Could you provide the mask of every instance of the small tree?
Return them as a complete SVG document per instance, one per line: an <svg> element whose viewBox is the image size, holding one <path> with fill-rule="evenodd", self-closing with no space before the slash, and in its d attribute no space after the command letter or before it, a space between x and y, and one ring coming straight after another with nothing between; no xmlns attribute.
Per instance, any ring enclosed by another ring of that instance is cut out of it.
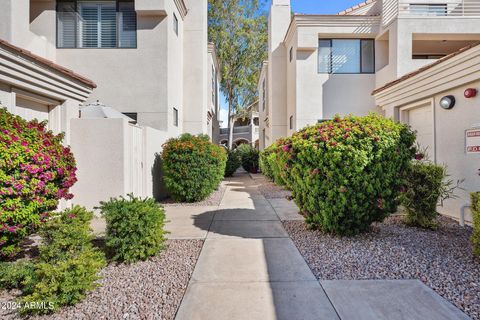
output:
<svg viewBox="0 0 480 320"><path fill-rule="evenodd" d="M209 0L209 40L215 43L216 49L221 65L220 71L221 75L221 90L228 102L229 107L228 114L228 126L229 130L228 149L232 149L234 115L252 103L256 100L258 79L261 66L267 55L267 26L266 17L259 13L260 4L258 0Z"/></svg>

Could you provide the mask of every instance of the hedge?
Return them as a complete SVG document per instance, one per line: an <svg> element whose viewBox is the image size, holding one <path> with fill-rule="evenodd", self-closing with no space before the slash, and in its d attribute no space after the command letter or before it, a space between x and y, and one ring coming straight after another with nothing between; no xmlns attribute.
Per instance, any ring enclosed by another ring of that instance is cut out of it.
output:
<svg viewBox="0 0 480 320"><path fill-rule="evenodd" d="M204 135L196 136L188 134L184 134L178 138L168 140L163 146L163 151L161 156L165 185L172 198L177 201L186 202L195 202L203 200L210 195L213 191L217 189L224 176L227 157L226 152L223 147L214 144L209 141L209 137Z"/></svg>
<svg viewBox="0 0 480 320"><path fill-rule="evenodd" d="M284 185L291 191L296 202L311 227L341 235L353 235L367 230L373 222L380 221L397 210L399 193L405 182L401 173L408 169L415 152L414 144L415 135L407 126L382 117L376 114L370 114L364 117L349 116L342 118L336 116L333 120L307 127L291 137L280 139L262 154L263 169L267 168L267 175L271 175L276 183Z"/></svg>

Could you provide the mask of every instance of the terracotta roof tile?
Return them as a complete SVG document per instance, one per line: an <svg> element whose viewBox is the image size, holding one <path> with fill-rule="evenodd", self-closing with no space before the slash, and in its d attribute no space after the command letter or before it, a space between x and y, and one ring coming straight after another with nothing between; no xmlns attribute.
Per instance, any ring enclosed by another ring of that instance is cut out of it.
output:
<svg viewBox="0 0 480 320"><path fill-rule="evenodd" d="M480 45L480 42L475 42L442 58L441 58L434 62L422 67L403 76L395 80L390 82L379 88L375 89L371 94L374 95L391 87L402 82L419 74L438 65L443 62L452 58L468 50Z"/></svg>
<svg viewBox="0 0 480 320"><path fill-rule="evenodd" d="M366 0L366 1L356 5L338 13L338 15L346 15L353 11L354 11L372 3L376 2L376 0Z"/></svg>
<svg viewBox="0 0 480 320"><path fill-rule="evenodd" d="M33 53L29 51L16 46L0 38L0 46L2 46L13 52L33 61L39 63L65 75L78 81L86 85L91 88L96 88L97 86L93 81L76 73L69 69L57 64L50 60L44 58Z"/></svg>

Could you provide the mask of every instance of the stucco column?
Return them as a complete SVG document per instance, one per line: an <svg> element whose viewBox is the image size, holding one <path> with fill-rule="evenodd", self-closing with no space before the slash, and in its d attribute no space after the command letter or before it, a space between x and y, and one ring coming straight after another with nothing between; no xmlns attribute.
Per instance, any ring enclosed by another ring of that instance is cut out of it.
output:
<svg viewBox="0 0 480 320"><path fill-rule="evenodd" d="M283 42L291 20L291 11L290 0L273 0L270 11L268 31L268 44L269 48L268 57L269 64L268 73L268 104L272 111L270 114L270 138L274 141L282 136L287 136L287 95L286 62L286 49Z"/></svg>

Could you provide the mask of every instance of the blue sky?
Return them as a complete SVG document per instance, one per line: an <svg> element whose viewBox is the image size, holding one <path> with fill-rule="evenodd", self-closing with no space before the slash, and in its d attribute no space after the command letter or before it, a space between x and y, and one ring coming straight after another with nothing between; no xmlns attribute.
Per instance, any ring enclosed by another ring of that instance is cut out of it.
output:
<svg viewBox="0 0 480 320"><path fill-rule="evenodd" d="M292 9L294 13L313 14L335 14L359 3L363 2L363 0L291 0ZM228 111L227 104L222 94L221 104L222 108L220 113L220 117L223 122L223 127L227 126ZM271 3L271 1L269 0L265 6L265 10L268 11Z"/></svg>

